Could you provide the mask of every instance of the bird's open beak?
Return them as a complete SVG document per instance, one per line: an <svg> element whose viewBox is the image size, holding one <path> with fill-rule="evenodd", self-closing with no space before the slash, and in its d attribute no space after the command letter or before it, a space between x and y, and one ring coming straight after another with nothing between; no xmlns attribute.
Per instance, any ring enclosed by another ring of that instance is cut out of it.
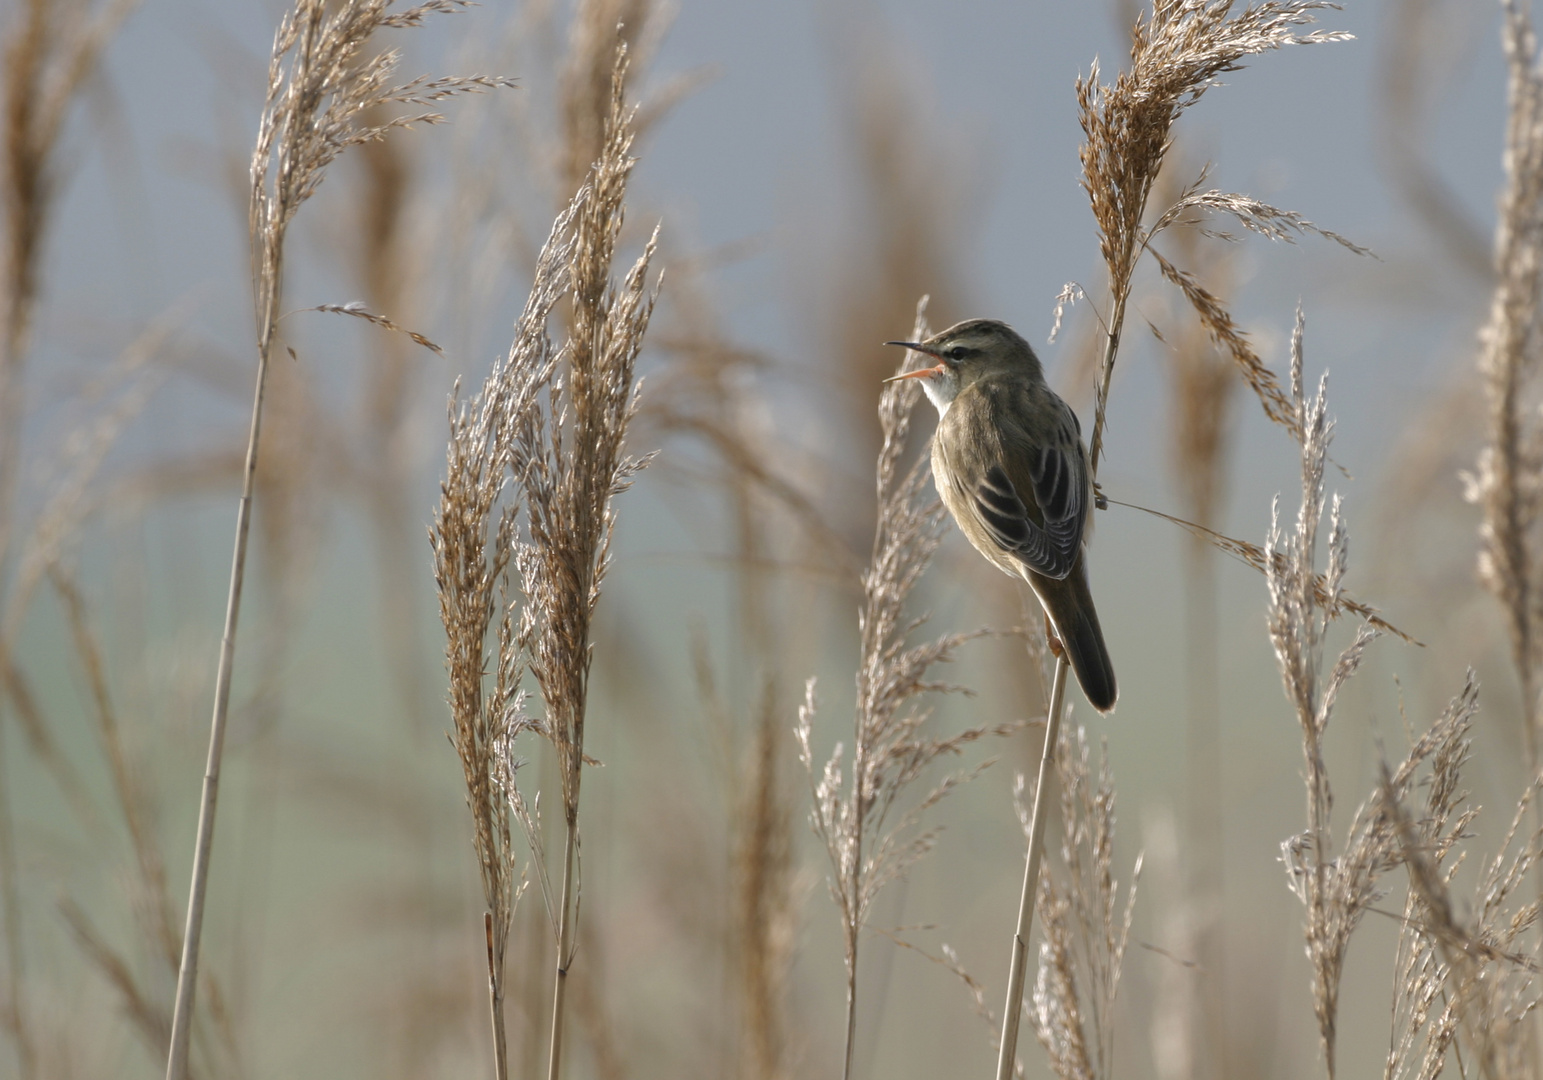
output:
<svg viewBox="0 0 1543 1080"><path fill-rule="evenodd" d="M920 369L900 374L883 380L886 383L909 378L928 378L944 374L946 370L944 363L940 363L934 367ZM938 355L921 343L902 341L886 341L886 345L900 346L926 355L935 356Z"/></svg>
<svg viewBox="0 0 1543 1080"><path fill-rule="evenodd" d="M919 378L930 378L944 374L946 370L945 365L940 363L934 367L920 369L896 375L883 380L886 383L897 381L902 379Z"/></svg>

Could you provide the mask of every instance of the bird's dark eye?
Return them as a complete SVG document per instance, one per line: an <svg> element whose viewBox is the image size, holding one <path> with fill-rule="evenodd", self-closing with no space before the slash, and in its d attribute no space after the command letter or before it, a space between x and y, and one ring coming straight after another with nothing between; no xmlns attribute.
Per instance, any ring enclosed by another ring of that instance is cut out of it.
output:
<svg viewBox="0 0 1543 1080"><path fill-rule="evenodd" d="M957 362L961 361L965 358L969 351L965 347L956 345L946 350L945 354L948 359Z"/></svg>

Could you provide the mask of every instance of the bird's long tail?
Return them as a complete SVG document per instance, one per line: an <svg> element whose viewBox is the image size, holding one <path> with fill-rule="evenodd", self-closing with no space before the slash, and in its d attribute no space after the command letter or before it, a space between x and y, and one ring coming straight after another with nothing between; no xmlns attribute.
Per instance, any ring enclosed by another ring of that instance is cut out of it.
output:
<svg viewBox="0 0 1543 1080"><path fill-rule="evenodd" d="M1115 674L1088 586L1085 567L1079 562L1065 580L1054 582L1042 579L1033 583L1064 647L1072 668L1090 704L1101 713L1107 713L1114 708L1118 695Z"/></svg>

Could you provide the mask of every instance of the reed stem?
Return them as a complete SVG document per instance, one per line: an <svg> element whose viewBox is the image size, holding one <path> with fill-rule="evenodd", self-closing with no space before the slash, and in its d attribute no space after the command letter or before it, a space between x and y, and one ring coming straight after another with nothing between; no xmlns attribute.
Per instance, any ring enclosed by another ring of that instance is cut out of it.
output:
<svg viewBox="0 0 1543 1080"><path fill-rule="evenodd" d="M167 1068L167 1080L186 1080L194 996L224 739L228 716L235 641L244 577L266 376L277 314L278 290L276 283L269 294L264 323L237 523L229 592L216 683L216 696L211 723L209 749L202 790L186 924L180 961Z"/></svg>
<svg viewBox="0 0 1543 1080"><path fill-rule="evenodd" d="M851 1080L855 1041L856 1015L856 971L855 964L848 969L847 992L847 1014L844 1055L843 1080Z"/></svg>
<svg viewBox="0 0 1543 1080"><path fill-rule="evenodd" d="M576 814L567 824L564 858L564 867L559 916L558 951L554 982L552 1024L550 1038L548 1079L559 1080L561 1073L561 1056L563 1031L565 1016L565 993L574 935L572 893L577 832ZM577 800L577 777L575 777L575 805Z"/></svg>
<svg viewBox="0 0 1543 1080"><path fill-rule="evenodd" d="M1008 994L1003 1017L1003 1035L999 1049L997 1080L1011 1080L1014 1074L1028 946L1041 863L1049 776L1058 742L1069 663L1063 654L1057 656L1034 802L1025 875L1010 965ZM1095 480L1102 449L1105 409L1120 339L1128 292L1128 275L1123 286L1118 280L1111 281L1114 303L1105 343L1090 450L1090 471Z"/></svg>
<svg viewBox="0 0 1543 1080"><path fill-rule="evenodd" d="M495 1080L507 1080L507 1042L503 1003L503 988L501 974L497 960L497 951L495 947L494 914L489 910L484 916L488 966L490 1007L495 1057Z"/></svg>
<svg viewBox="0 0 1543 1080"><path fill-rule="evenodd" d="M1011 959L1008 991L1003 1017L1003 1035L999 1051L997 1080L1013 1080L1027 962L1027 951L1041 862L1050 776L1058 741L1069 664L1064 657L1057 657L1036 788L1025 874Z"/></svg>

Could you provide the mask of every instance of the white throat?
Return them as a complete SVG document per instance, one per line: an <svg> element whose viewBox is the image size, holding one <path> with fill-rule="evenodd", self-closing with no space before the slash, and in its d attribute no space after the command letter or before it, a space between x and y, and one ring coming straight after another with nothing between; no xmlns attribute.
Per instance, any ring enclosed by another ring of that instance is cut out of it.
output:
<svg viewBox="0 0 1543 1080"><path fill-rule="evenodd" d="M957 374L950 372L920 380L924 391L929 399L936 408L941 418L945 415L959 392L960 386Z"/></svg>

